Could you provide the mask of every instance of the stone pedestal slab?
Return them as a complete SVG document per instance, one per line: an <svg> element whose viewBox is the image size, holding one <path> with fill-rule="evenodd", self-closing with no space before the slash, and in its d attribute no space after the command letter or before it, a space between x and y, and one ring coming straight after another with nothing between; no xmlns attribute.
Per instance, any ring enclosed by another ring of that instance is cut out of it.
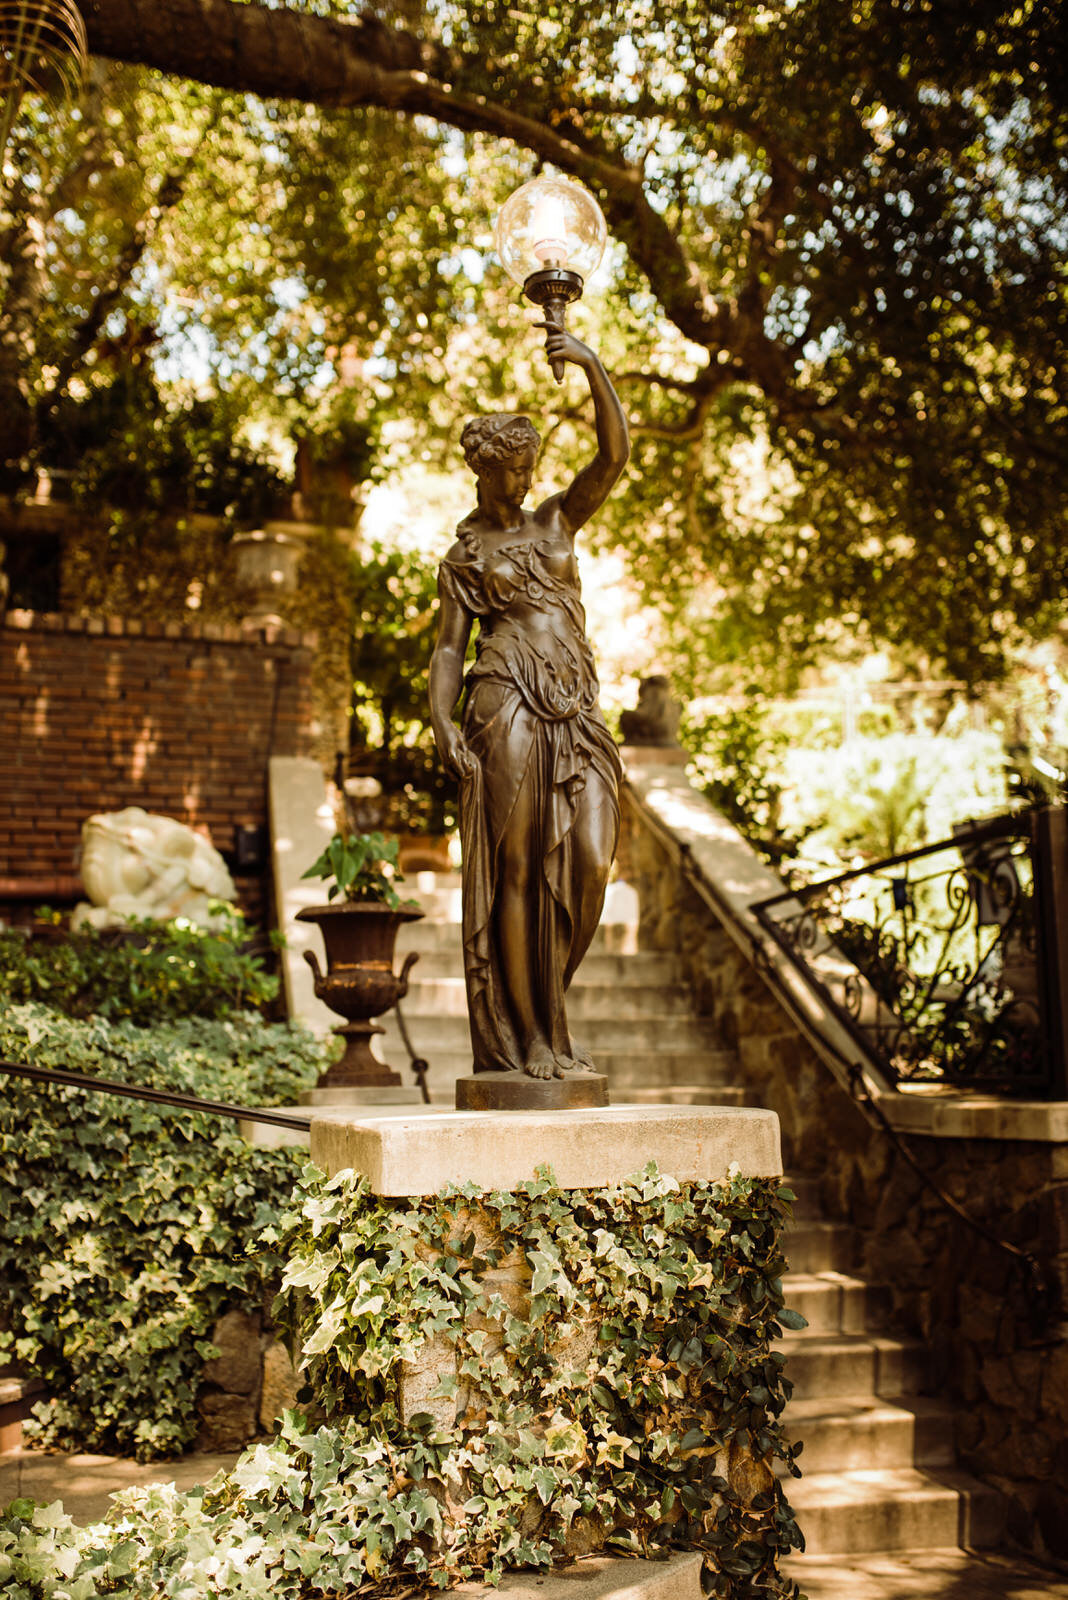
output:
<svg viewBox="0 0 1068 1600"><path fill-rule="evenodd" d="M365 1175L376 1195L399 1197L435 1194L449 1183L474 1183L480 1191L511 1190L533 1177L537 1166L549 1166L560 1189L610 1188L655 1161L661 1171L681 1181L714 1182L726 1177L732 1165L747 1176L772 1177L782 1175L778 1120L772 1111L730 1106L618 1106L549 1112L444 1112L433 1117L323 1109L312 1111L311 1159L330 1175L349 1168Z"/></svg>

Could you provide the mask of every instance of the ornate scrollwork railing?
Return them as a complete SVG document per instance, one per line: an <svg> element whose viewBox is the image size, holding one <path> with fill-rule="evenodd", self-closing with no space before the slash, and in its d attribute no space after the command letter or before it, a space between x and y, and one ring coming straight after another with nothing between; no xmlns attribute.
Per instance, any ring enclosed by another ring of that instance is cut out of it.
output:
<svg viewBox="0 0 1068 1600"><path fill-rule="evenodd" d="M1057 933L1049 911L1051 892L1049 828L1036 826L1036 813L1024 813L957 830L953 837L768 899L753 907L760 924L897 1086L929 1084L1035 1096L1062 1092L1063 1040L1050 989L1050 952L1044 944Z"/></svg>

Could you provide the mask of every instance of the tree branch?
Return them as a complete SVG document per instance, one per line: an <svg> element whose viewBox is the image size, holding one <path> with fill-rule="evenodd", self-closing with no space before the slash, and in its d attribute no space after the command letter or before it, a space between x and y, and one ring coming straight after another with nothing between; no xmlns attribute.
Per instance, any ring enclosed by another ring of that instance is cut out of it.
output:
<svg viewBox="0 0 1068 1600"><path fill-rule="evenodd" d="M408 115L422 114L463 131L481 132L508 139L587 182L599 195L612 227L648 278L668 317L694 342L707 348L720 347L724 315L666 221L647 200L640 171L619 155L597 149L592 141L568 135L567 118L552 123L462 88L463 63L440 48L367 17L349 22L232 0L85 0L84 11L90 51L224 88L336 107L372 106Z"/></svg>

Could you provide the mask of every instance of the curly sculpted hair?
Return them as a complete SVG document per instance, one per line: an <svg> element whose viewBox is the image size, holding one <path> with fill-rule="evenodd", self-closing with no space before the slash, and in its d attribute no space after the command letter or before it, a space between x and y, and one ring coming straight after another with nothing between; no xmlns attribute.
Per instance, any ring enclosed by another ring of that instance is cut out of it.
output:
<svg viewBox="0 0 1068 1600"><path fill-rule="evenodd" d="M477 474L479 470L530 448L540 449L541 438L528 417L512 414L493 414L472 419L464 426L460 441L468 467Z"/></svg>

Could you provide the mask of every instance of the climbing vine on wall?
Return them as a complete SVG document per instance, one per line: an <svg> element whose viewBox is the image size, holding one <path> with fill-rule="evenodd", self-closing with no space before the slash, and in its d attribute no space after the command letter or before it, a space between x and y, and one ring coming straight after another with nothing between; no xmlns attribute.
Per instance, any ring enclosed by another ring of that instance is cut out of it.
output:
<svg viewBox="0 0 1068 1600"><path fill-rule="evenodd" d="M287 1205L300 1164L291 1150L252 1149L226 1121L126 1099L5 1078L0 1106L0 1360L43 1379L52 1398L37 1408L36 1436L50 1445L134 1454L143 1459L176 1454L190 1445L197 1429L196 1394L216 1319L227 1308L259 1309L270 1264L247 1253L259 1229ZM0 1057L252 1105L292 1097L322 1070L322 1048L309 1033L245 1014L218 1021L184 1019L146 1028L102 1019L74 1020L40 1005L12 1005L0 1017Z"/></svg>
<svg viewBox="0 0 1068 1600"><path fill-rule="evenodd" d="M592 1549L635 1555L698 1547L706 1554L706 1591L725 1600L785 1599L798 1591L777 1569L777 1558L801 1541L774 1464L795 1470L778 1422L788 1389L771 1341L800 1320L783 1309L778 1238L789 1194L775 1182L734 1176L720 1185L678 1184L652 1167L611 1191L562 1192L545 1171L509 1195L458 1190L401 1208L373 1197L350 1172L328 1181L309 1167L289 1213L261 1235L261 1250L288 1263L275 1315L304 1350L310 1385L327 1416L319 1428L292 1413L274 1442L255 1446L203 1491L133 1490L120 1497L107 1523L80 1530L60 1515L17 1502L0 1525L0 1581L14 1600L41 1600L60 1573L68 1600L110 1593L139 1599L160 1593L304 1600L350 1592L374 1598L444 1589L463 1578L529 1565L542 1568ZM403 1363L431 1354L440 1375L422 1410L404 1409Z"/></svg>

